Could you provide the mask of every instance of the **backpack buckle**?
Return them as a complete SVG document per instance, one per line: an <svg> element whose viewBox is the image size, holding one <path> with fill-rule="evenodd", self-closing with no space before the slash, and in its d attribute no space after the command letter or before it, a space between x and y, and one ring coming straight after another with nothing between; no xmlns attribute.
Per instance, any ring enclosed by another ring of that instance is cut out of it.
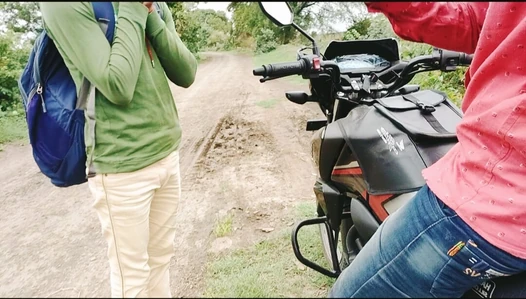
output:
<svg viewBox="0 0 526 299"><path fill-rule="evenodd" d="M426 113L427 114L434 112L436 110L435 107L426 104L422 102L417 102L418 107L422 110L422 112Z"/></svg>

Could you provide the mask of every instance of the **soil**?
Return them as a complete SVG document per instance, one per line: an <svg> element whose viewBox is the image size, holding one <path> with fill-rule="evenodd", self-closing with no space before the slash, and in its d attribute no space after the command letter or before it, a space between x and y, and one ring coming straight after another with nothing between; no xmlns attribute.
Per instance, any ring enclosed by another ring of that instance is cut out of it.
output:
<svg viewBox="0 0 526 299"><path fill-rule="evenodd" d="M205 287L204 275L209 254L246 247L271 236L282 228L292 225L294 208L298 203L314 200L312 191L315 175L310 154L310 140L312 133L305 131L306 119L324 118L315 104L300 106L287 101L283 92L293 90L307 90L307 80L302 86L283 79L260 83L252 74L253 63L251 57L233 53L206 53L207 60L200 64L195 83L188 89L172 86L179 113L183 134L180 150L183 193L179 206L175 244L176 252L170 269L173 297L201 297ZM99 221L92 207L93 200L86 184L65 188L54 187L39 171L32 158L30 145L9 144L0 153L1 210L0 243L0 297L106 297L110 296L109 269L106 254L107 247L101 233ZM232 232L223 237L213 231L227 217L232 218Z"/></svg>

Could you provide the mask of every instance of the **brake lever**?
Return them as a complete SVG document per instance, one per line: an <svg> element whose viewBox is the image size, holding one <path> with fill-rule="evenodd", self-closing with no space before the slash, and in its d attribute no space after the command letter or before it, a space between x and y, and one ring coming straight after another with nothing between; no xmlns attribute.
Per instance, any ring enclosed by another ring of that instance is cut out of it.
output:
<svg viewBox="0 0 526 299"><path fill-rule="evenodd" d="M280 77L272 77L266 76L264 77L259 79L260 83L264 83L264 82L277 79L282 78Z"/></svg>

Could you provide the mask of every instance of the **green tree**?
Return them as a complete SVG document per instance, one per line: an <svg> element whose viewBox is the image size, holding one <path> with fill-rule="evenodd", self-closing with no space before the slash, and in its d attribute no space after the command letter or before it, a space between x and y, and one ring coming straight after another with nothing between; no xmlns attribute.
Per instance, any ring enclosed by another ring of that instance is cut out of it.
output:
<svg viewBox="0 0 526 299"><path fill-rule="evenodd" d="M342 23L350 27L369 16L366 8L363 2L317 2L315 6L311 10L312 15L314 20L311 24L324 33L331 33L335 31L333 26L338 23Z"/></svg>
<svg viewBox="0 0 526 299"><path fill-rule="evenodd" d="M0 2L0 10L3 14L0 14L0 23L6 26L8 30L18 33L22 33L22 36L27 38L34 39L38 33L42 31L43 27L40 10L38 2Z"/></svg>
<svg viewBox="0 0 526 299"><path fill-rule="evenodd" d="M233 34L237 41L251 37L255 37L259 34L261 34L261 29L265 28L274 31L276 40L282 44L287 44L296 37L297 31L293 28L289 26L283 27L279 27L272 23L262 12L257 2L231 2L227 9L233 14L234 29ZM294 22L304 28L308 28L314 19L314 16L311 9L317 2L288 2L294 15Z"/></svg>
<svg viewBox="0 0 526 299"><path fill-rule="evenodd" d="M218 50L225 50L230 48L229 40L229 36L232 30L232 23L228 19L225 12L221 11L217 11L210 9L196 9L189 12L189 15L197 21L207 33L206 35L205 46L207 49Z"/></svg>
<svg viewBox="0 0 526 299"><path fill-rule="evenodd" d="M13 110L17 107L20 107L21 102L20 93L18 87L18 80L23 69L28 60L29 52L29 43L25 43L18 45L14 42L20 40L21 33L16 33L9 31L5 34L1 34L0 39L0 116L6 111Z"/></svg>
<svg viewBox="0 0 526 299"><path fill-rule="evenodd" d="M171 11L174 19L177 31L181 39L192 53L198 55L199 51L205 46L209 35L208 33L195 18L192 17L191 13L191 9L195 9L197 2L166 2Z"/></svg>

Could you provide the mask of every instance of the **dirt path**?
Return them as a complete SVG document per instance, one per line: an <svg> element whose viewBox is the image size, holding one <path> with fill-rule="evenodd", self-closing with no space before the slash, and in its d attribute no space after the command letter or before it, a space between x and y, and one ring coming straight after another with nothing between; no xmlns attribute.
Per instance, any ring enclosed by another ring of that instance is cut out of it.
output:
<svg viewBox="0 0 526 299"><path fill-rule="evenodd" d="M204 289L203 276L207 262L208 253L247 246L272 234L264 232L290 225L294 203L312 200L313 171L310 158L310 133L303 131L306 119L320 116L315 107L300 107L284 100L284 91L307 88L277 80L261 84L252 74L252 61L251 57L222 53L210 53L208 58L199 68L196 81L190 89L173 88L183 130L183 138L180 151L183 182L183 197L179 205L178 236L175 242L176 254L171 266L172 288L175 297L201 297ZM92 199L86 184L65 189L55 188L39 172L31 157L30 146L9 145L0 154L1 209L0 246L0 297L109 297L109 271L106 255L106 246L101 235L98 218L92 208ZM232 217L233 232L226 237L217 238L213 232L218 222L226 216Z"/></svg>

